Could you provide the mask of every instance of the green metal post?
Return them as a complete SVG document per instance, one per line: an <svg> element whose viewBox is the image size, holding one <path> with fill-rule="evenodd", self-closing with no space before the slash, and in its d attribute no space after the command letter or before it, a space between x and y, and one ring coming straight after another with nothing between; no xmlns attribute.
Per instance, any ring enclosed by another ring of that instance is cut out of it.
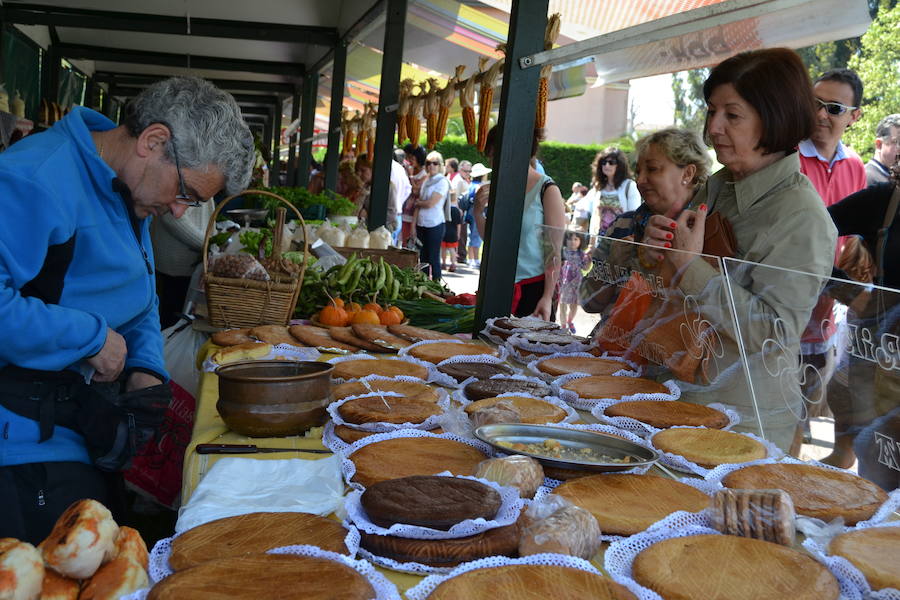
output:
<svg viewBox="0 0 900 600"><path fill-rule="evenodd" d="M287 185L292 186L296 185L297 179L297 139L296 135L292 135L289 140L289 148L287 168ZM292 97L291 120L291 125L299 118L300 102L300 95L295 93Z"/></svg>
<svg viewBox="0 0 900 600"><path fill-rule="evenodd" d="M318 72L309 72L304 78L302 92L301 121L298 133L299 137L299 157L297 179L297 186L306 187L309 182L309 174L312 157L316 102L318 94Z"/></svg>
<svg viewBox="0 0 900 600"><path fill-rule="evenodd" d="M327 149L325 159L325 188L336 192L340 155L341 131L340 127L346 77L347 47L345 42L341 39L334 48L332 70L331 99L328 130Z"/></svg>

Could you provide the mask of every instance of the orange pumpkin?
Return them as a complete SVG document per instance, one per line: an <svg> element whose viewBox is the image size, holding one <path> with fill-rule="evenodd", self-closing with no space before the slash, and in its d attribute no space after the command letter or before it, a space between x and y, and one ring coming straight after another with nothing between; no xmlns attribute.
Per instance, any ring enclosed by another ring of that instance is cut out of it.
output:
<svg viewBox="0 0 900 600"><path fill-rule="evenodd" d="M390 310L384 310L379 316L380 323L385 326L390 325L395 325L399 324L403 321L394 311Z"/></svg>
<svg viewBox="0 0 900 600"><path fill-rule="evenodd" d="M381 313L384 309L376 303L369 303L363 306L363 310L368 310L373 312L377 315Z"/></svg>
<svg viewBox="0 0 900 600"><path fill-rule="evenodd" d="M362 306L358 303L354 302L350 302L344 307L348 313L353 312L353 313L357 312L362 309Z"/></svg>
<svg viewBox="0 0 900 600"><path fill-rule="evenodd" d="M396 313L399 318L400 322L401 322L405 319L405 315L401 309L399 307L391 305L386 310Z"/></svg>
<svg viewBox="0 0 900 600"><path fill-rule="evenodd" d="M350 322L353 324L380 324L379 315L373 311L364 308L355 314Z"/></svg>
<svg viewBox="0 0 900 600"><path fill-rule="evenodd" d="M318 321L324 325L342 327L347 325L349 318L346 311L343 308L333 305L326 306L320 311Z"/></svg>
<svg viewBox="0 0 900 600"><path fill-rule="evenodd" d="M343 300L340 298L338 298L337 297L332 299L331 303L335 306L341 308L345 308L345 304Z"/></svg>

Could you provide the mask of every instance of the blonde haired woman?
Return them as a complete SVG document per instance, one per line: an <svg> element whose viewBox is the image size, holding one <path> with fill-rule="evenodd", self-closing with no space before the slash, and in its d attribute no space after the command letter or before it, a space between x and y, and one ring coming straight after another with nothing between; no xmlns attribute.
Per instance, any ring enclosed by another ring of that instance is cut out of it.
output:
<svg viewBox="0 0 900 600"><path fill-rule="evenodd" d="M441 243L443 239L449 199L450 183L444 174L444 163L442 155L438 152L432 151L426 156L425 167L428 178L423 182L419 197L414 203L417 210L416 225L416 234L421 244L420 253L420 261L430 265L432 279L441 280L441 263L440 259Z"/></svg>

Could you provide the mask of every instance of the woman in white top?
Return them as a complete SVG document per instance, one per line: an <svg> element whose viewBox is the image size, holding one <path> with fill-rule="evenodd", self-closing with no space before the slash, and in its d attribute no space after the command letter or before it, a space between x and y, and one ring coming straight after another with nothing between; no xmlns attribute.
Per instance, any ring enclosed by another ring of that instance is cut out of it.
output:
<svg viewBox="0 0 900 600"><path fill-rule="evenodd" d="M432 280L441 280L441 266L440 257L441 243L443 239L446 217L446 205L449 201L450 182L444 174L444 163L442 155L432 150L426 157L425 168L428 178L423 182L419 197L415 204L417 209L416 226L416 234L421 244L420 253L420 262L430 264Z"/></svg>
<svg viewBox="0 0 900 600"><path fill-rule="evenodd" d="M589 231L593 235L602 234L617 217L624 212L637 210L641 203L641 198L636 185L631 176L625 154L615 147L610 147L597 154L592 168L593 176L593 185L588 193L592 206Z"/></svg>

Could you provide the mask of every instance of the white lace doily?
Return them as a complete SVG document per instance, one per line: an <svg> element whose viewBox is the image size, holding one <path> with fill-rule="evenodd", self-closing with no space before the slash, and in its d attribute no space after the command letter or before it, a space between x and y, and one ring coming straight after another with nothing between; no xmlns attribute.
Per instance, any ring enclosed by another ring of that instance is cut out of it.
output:
<svg viewBox="0 0 900 600"><path fill-rule="evenodd" d="M709 511L705 510L698 513L692 513L681 511L672 514L652 526L645 531L613 543L606 551L604 558L605 569L615 581L625 586L641 600L664 600L659 594L641 585L633 579L632 566L637 555L656 543L668 539L701 535L725 535L712 528ZM840 600L861 600L854 590L837 579L841 587Z"/></svg>
<svg viewBox="0 0 900 600"><path fill-rule="evenodd" d="M359 549L359 555L373 564L389 570L420 576L432 574L438 574L449 573L454 567L437 567L415 562L400 562L389 558L376 555L362 547Z"/></svg>
<svg viewBox="0 0 900 600"><path fill-rule="evenodd" d="M841 581L845 581L857 589L861 598L868 600L900 600L900 590L893 588L887 588L875 591L871 587L862 572L848 560L842 557L829 554L828 547L833 536L827 539L816 539L808 536L803 543L804 548L829 567L832 572ZM900 489L896 489L890 494L888 499L871 519L858 523L853 527L843 527L836 533L845 533L858 530L882 527L900 527L900 521L885 521L891 514L900 508Z"/></svg>
<svg viewBox="0 0 900 600"><path fill-rule="evenodd" d="M416 539L434 540L439 539L452 539L470 536L492 529L513 524L518 520L524 502L519 495L518 488L502 486L492 481L471 476L455 476L448 472L442 472L438 476L456 477L480 482L494 489L500 496L501 504L494 518L489 520L481 518L464 520L454 525L448 530L443 530L397 523L386 529L371 522L361 503L362 491L352 490L344 500L348 518L358 529L370 534Z"/></svg>
<svg viewBox="0 0 900 600"><path fill-rule="evenodd" d="M323 427L322 440L323 445L334 453L337 454L345 452L350 445L336 435L334 423L329 420Z"/></svg>
<svg viewBox="0 0 900 600"><path fill-rule="evenodd" d="M542 553L520 558L511 558L499 556L489 557L464 563L454 568L446 575L434 575L427 577L405 593L408 600L426 600L433 591L442 583L447 580L473 570L493 568L510 565L546 565L572 568L598 575L602 574L589 562L576 557L562 554Z"/></svg>
<svg viewBox="0 0 900 600"><path fill-rule="evenodd" d="M539 369L539 365L545 361L552 359L564 357L568 358L571 357L596 358L614 361L622 363L622 368L611 375L618 376L636 377L640 376L641 368L637 365L621 357L615 357L604 354L603 356L597 357L587 352L576 352L572 353L556 353L529 361L527 365L527 372L548 382L551 382L561 376L545 373ZM590 375L587 373L581 373L584 375Z"/></svg>
<svg viewBox="0 0 900 600"><path fill-rule="evenodd" d="M701 479L687 477L675 480L694 488L702 492L711 498L717 492L722 489L721 484L707 482ZM544 498L554 492L556 487L567 482L562 482L554 480L545 480L545 485L541 486L532 501L537 502L543 501ZM607 534L601 531L601 540L609 542L620 541L629 537L625 536ZM596 473L596 475L603 476L607 474L601 473ZM683 511L678 511L687 514L697 514ZM669 518L667 515L661 522ZM650 529L651 529L657 524L653 524ZM611 475L620 473L608 473Z"/></svg>
<svg viewBox="0 0 900 600"><path fill-rule="evenodd" d="M444 360L434 366L434 383L450 388L461 389L470 383L479 379L473 376L460 381L440 371L439 367L455 364L477 363L484 364L503 364L513 370L512 373L503 375L506 376L521 374L521 370L514 367L507 363L505 359L489 355L477 355L473 356L465 355L459 355Z"/></svg>
<svg viewBox="0 0 900 600"><path fill-rule="evenodd" d="M605 411L612 406L621 402L635 400L668 401L673 400L666 398L637 398L631 396L613 401L608 401L595 405L590 411L592 415L600 421L610 423L618 427L635 433L642 436L650 436L663 430L629 417L613 416L606 415ZM740 415L734 408L720 403L713 403L706 406L727 415L728 423L722 430L729 431L736 425L740 423Z"/></svg>
<svg viewBox="0 0 900 600"><path fill-rule="evenodd" d="M486 357L498 358L504 361L507 359L507 351L501 346L496 347L498 354L497 356L489 352L495 348L472 341L466 341L459 339L451 340L447 339L439 340L424 340L413 344L400 350L397 356L416 358L410 354L412 350L424 346L435 344L449 343L454 344L470 344L483 345L485 349L485 354L466 354L457 356L464 356L469 359L483 356ZM431 365L431 371L439 373L436 368L436 364L425 361L421 361L427 365ZM470 360L467 362L474 362Z"/></svg>
<svg viewBox="0 0 900 600"><path fill-rule="evenodd" d="M341 563L353 569L365 578L375 590L375 600L401 600L397 587L365 560L355 560L346 556L326 551L314 546L306 545L296 545L283 547L271 550L267 553L276 554L293 554L330 560Z"/></svg>
<svg viewBox="0 0 900 600"><path fill-rule="evenodd" d="M591 376L583 373L570 373L554 380L551 384L555 394L578 409L591 411L598 406L607 406L616 402L634 400L677 400L680 396L681 392L674 380L667 380L661 384L668 389L670 393L639 393L623 396L619 399L582 398L576 392L562 388L567 382Z"/></svg>
<svg viewBox="0 0 900 600"><path fill-rule="evenodd" d="M441 413L430 416L420 423L405 423L399 424L384 422L373 422L358 424L346 422L340 415L339 408L346 403L356 399L372 397L382 397L389 405L391 398L403 397L395 392L381 392L375 391L357 396L349 396L339 401L331 403L326 409L334 425L344 425L350 428L372 433L388 432L403 429L415 429L430 430L439 426ZM444 390L438 390L438 398L437 406L441 408L442 412L450 408L449 394Z"/></svg>
<svg viewBox="0 0 900 600"><path fill-rule="evenodd" d="M422 437L427 437L447 439L466 444L479 450L488 458L493 456L492 447L478 440L465 438L449 433L436 434L416 429L405 429L392 432L374 434L353 443L342 454L342 473L347 484L355 490L365 490L364 486L351 480L357 471L351 457L353 453L370 444L390 439Z"/></svg>
<svg viewBox="0 0 900 600"><path fill-rule="evenodd" d="M780 458L769 458L757 460L739 464L731 464L721 465L709 471L705 478L708 482L721 483L724 478L730 473L750 466L779 463L786 464L804 464L819 467L830 470L846 473L853 476L858 476L857 474L849 470L836 467L812 460L802 461L789 455L785 455Z"/></svg>
<svg viewBox="0 0 900 600"><path fill-rule="evenodd" d="M541 379L525 374L505 375L499 374L491 376L488 380L480 380L483 381L487 381L495 379L510 379L520 381L526 381L548 387L548 396L552 394L553 388ZM451 396L453 400L462 404L466 405L472 402L465 394L465 386L463 386L453 392Z"/></svg>
<svg viewBox="0 0 900 600"><path fill-rule="evenodd" d="M590 342L585 342L573 341L565 344L536 342L526 340L523 333L515 333L506 340L504 345L514 359L526 364L533 360L535 355L556 354L585 353L591 350L595 346ZM553 332L534 332L537 333L555 333Z"/></svg>
<svg viewBox="0 0 900 600"><path fill-rule="evenodd" d="M285 344L273 345L273 350L266 355L253 360L276 360L299 361L318 361L321 355L316 348L296 346ZM213 362L212 357L215 355L211 355L204 360L202 370L206 372L214 372L223 365Z"/></svg>
<svg viewBox="0 0 900 600"><path fill-rule="evenodd" d="M702 476L707 475L711 470L695 463L680 455L664 451L653 445L653 436L655 433L646 438L653 448L660 452L660 462L669 467L680 471ZM738 435L742 435L760 443L765 447L767 458L778 459L784 456L784 453L775 445L770 442L759 437L754 434L746 432L731 432ZM706 429L703 427L681 426L675 426L670 429ZM745 463L732 463L735 464L747 464Z"/></svg>
<svg viewBox="0 0 900 600"><path fill-rule="evenodd" d="M156 583L174 573L174 571L169 564L169 558L171 554L171 547L173 540L180 536L177 535L159 540L155 543L149 555L148 568L148 573L151 583ZM348 551L348 556L355 557L359 549L360 539L359 531L353 526L349 524L343 524L347 529L347 533L344 540L344 544Z"/></svg>
<svg viewBox="0 0 900 600"><path fill-rule="evenodd" d="M335 365L346 361L355 360L394 360L401 361L419 366L424 368L428 371L428 375L423 379L408 375L402 376L418 382L430 382L430 373L431 375L430 363L425 362L410 356L375 356L357 353L333 358L326 361L330 364ZM336 377L332 377L332 384L336 385L371 377L371 375L363 378L357 378L347 379ZM392 379L388 377L382 377L385 379Z"/></svg>
<svg viewBox="0 0 900 600"><path fill-rule="evenodd" d="M503 328L495 328L494 324L497 320L507 318L514 318L512 317L495 317L486 320L484 329L479 333L497 345L501 345L505 343L505 339L493 333L494 329L501 329ZM525 328L514 328L512 329L503 329L503 331L509 333L508 337L516 333L526 333L536 330ZM544 324L555 325L555 323L551 323L535 317L520 317L519 319L527 321L531 321L537 324ZM550 332L554 331L552 328L545 331ZM558 325L556 331L561 331Z"/></svg>

